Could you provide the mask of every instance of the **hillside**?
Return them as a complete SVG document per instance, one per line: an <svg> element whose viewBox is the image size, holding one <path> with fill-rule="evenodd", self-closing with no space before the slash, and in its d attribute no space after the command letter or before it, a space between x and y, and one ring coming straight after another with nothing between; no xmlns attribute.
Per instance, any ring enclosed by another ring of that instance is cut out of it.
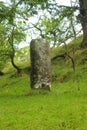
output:
<svg viewBox="0 0 87 130"><path fill-rule="evenodd" d="M25 67L25 63L21 63L21 64L17 62L23 69L20 75L17 75L17 74L14 68L8 63L3 70L5 74L2 76L0 76L0 108L0 130L86 130L87 128L87 75L87 49L84 49L80 48L80 45L82 37L78 37L76 41L71 43L67 45L69 55L74 58L75 64L75 73L73 70L72 63L70 58L66 56L65 58L59 57L52 61L52 90L51 92L39 90L31 90L30 87L29 76L28 67L28 63L27 62ZM51 56L52 58L57 55L64 54L65 50L64 46L62 46L58 48L52 48L51 51ZM74 50L74 55L73 52L73 48Z"/></svg>

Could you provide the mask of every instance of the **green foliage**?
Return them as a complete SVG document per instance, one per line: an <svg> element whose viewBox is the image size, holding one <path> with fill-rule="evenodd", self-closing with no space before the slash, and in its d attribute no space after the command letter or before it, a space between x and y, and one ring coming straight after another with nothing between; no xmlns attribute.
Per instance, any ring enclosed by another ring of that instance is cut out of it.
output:
<svg viewBox="0 0 87 130"><path fill-rule="evenodd" d="M1 62L0 64L4 63L4 58L7 61L13 55L15 56L16 50L18 53L19 43L24 41L26 36L24 32L24 30L26 31L25 27L26 28L27 27L26 23L26 19L28 19L28 17L32 16L37 14L37 5L46 2L46 1L41 2L41 1L38 0L37 2L31 1L19 1L11 0L10 3L11 4L7 4L3 2L0 2L0 29L1 27L0 34L0 62ZM19 51L21 52L20 49Z"/></svg>
<svg viewBox="0 0 87 130"><path fill-rule="evenodd" d="M54 7L52 10L50 6L49 6L47 11L48 11L46 15L46 11L44 14L34 27L36 27L37 30L40 31L40 34L43 38L43 36L49 39L50 39L51 45L56 46L58 46L65 43L72 38L76 38L75 37L78 33L79 31L76 26L78 25L77 19L76 18L76 14L73 12L77 9L73 7L72 8L68 7L61 7L61 8L57 5L52 3L50 4L54 5ZM51 10L51 14L50 12ZM80 30L80 27L79 28Z"/></svg>
<svg viewBox="0 0 87 130"><path fill-rule="evenodd" d="M15 57L15 61L16 59L17 65L18 63L20 67L24 68L28 66L30 66L30 53L28 45L27 47L21 48L16 50ZM18 62L17 63L17 61L18 61Z"/></svg>
<svg viewBox="0 0 87 130"><path fill-rule="evenodd" d="M13 33L13 37L12 38L12 33L10 27L12 26L5 27L4 24L0 24L1 26L0 34L1 38L0 36L1 39L0 44L0 55L1 53L0 58L0 64L3 64L4 67L4 65L9 58L10 60L10 56L14 53L13 50L13 45L16 52L16 48L18 48L18 44L22 41L24 40L25 36L25 34L17 28L15 28Z"/></svg>
<svg viewBox="0 0 87 130"><path fill-rule="evenodd" d="M1 24L0 22L0 69L3 68L8 58L8 50L6 45L7 43L6 39L7 37L7 29L2 22Z"/></svg>
<svg viewBox="0 0 87 130"><path fill-rule="evenodd" d="M5 19L8 18L8 14L9 8L5 6L3 2L0 2L0 22Z"/></svg>
<svg viewBox="0 0 87 130"><path fill-rule="evenodd" d="M76 9L76 7L61 7L57 5L55 0L42 0L44 1L39 0L33 1L34 0L18 1L11 0L11 4L7 6L2 2L2 11L4 12L5 8L4 10L5 7L9 15L4 14L7 16L1 21L6 20L7 20L9 24L14 25L19 25L21 22L21 25L22 29L27 30L24 28L31 29L28 27L32 25L30 24L32 23L26 24L29 18L33 16L37 16L40 15L40 10L42 13L43 14L39 17L41 18L34 27L35 28L40 32L41 36L45 37L49 39L50 39L52 45L57 46L61 45L60 44L65 42L72 37L74 37L73 30L71 24L71 19L73 19L74 26L76 26L77 22L76 17L74 13L74 12ZM31 31L29 35L31 35L32 37ZM77 31L77 29L74 30Z"/></svg>

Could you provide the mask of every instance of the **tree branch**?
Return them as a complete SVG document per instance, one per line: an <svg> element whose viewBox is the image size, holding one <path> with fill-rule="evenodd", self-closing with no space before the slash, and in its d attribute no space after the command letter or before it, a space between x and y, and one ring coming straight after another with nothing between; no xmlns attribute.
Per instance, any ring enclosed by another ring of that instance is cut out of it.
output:
<svg viewBox="0 0 87 130"><path fill-rule="evenodd" d="M57 59L57 58L61 58L65 59L66 55L66 53L62 54L57 55L50 60L53 61Z"/></svg>
<svg viewBox="0 0 87 130"><path fill-rule="evenodd" d="M64 52L66 53L57 55L50 60L53 61L59 58L61 58L65 59L66 57L66 56L71 60L72 64L73 71L75 72L75 63L73 57L71 57L68 53Z"/></svg>

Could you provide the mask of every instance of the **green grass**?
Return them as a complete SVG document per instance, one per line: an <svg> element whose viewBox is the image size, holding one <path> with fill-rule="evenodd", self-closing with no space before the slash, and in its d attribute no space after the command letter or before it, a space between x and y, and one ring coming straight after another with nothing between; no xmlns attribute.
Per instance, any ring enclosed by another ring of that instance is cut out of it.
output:
<svg viewBox="0 0 87 130"><path fill-rule="evenodd" d="M83 64L83 62L82 62L84 58L86 53L86 49L77 49L75 57L77 58L76 72L74 73L73 74L72 65L68 58L64 59L66 60L58 59L52 63L52 75L53 79L52 86L52 90L53 91L49 92L45 90L31 90L30 87L29 75L27 74L23 71L21 75L17 75L15 71L11 66L12 65L6 65L6 68L4 68L5 75L1 76L0 77L0 130L87 130L87 64L85 59ZM53 55L58 53L57 49L54 49L55 51Z"/></svg>
<svg viewBox="0 0 87 130"><path fill-rule="evenodd" d="M16 81L15 85L9 85L9 88L5 86L7 88L4 88L3 93L0 94L0 130L86 130L87 122L87 91L85 91L87 84L87 83L83 82L81 82L79 83L80 89L78 92L78 86L77 88L78 83L76 82L73 83L73 81L65 83L54 83L52 87L52 92L44 92L38 91L40 92L34 91L35 92L29 91L28 84L24 81L28 82L28 77L27 76L25 77L24 75L23 79L20 79L20 77L18 83L16 79L12 79L13 81L11 82L15 82ZM30 93L27 95L28 91ZM19 84L22 83L22 85ZM26 79L27 77L27 80L24 79Z"/></svg>
<svg viewBox="0 0 87 130"><path fill-rule="evenodd" d="M83 76L79 79L79 83L76 79L75 81L71 80L70 81L61 83L56 81L52 83L52 90L53 91L49 92L38 90L30 90L29 80L29 76L25 74L21 76L11 76L11 74L7 74L4 76L0 77L0 130L86 130L87 128L87 79L84 77L87 77L87 72L85 72Z"/></svg>

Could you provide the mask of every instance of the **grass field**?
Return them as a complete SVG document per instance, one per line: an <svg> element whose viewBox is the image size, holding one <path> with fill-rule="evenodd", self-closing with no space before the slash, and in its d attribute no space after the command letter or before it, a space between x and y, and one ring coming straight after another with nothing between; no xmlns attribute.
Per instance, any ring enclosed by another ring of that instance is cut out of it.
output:
<svg viewBox="0 0 87 130"><path fill-rule="evenodd" d="M87 90L86 85L87 87L87 82L83 81L79 83L80 90L78 90L78 83L76 82L70 81L66 83L53 83L52 90L52 92L48 92L39 90L40 91L34 91L30 90L29 85L28 78L30 78L26 75L20 78L21 77L12 78L10 83L9 83L8 79L8 74L5 78L3 75L3 84L0 88L0 130L87 130ZM1 79L0 77L0 81L2 81Z"/></svg>
<svg viewBox="0 0 87 130"><path fill-rule="evenodd" d="M29 75L23 72L21 75L17 75L14 70L10 69L11 70L7 72L8 68L3 69L6 73L6 74L2 76L0 76L0 130L87 130L87 64L85 60L84 64L82 63L84 54L85 50L77 50L76 54L78 61L77 59L76 73L74 74L69 60L64 61L60 59L52 63L52 73L53 79L52 86L52 90L53 91L49 92L45 90L31 90L30 87Z"/></svg>

